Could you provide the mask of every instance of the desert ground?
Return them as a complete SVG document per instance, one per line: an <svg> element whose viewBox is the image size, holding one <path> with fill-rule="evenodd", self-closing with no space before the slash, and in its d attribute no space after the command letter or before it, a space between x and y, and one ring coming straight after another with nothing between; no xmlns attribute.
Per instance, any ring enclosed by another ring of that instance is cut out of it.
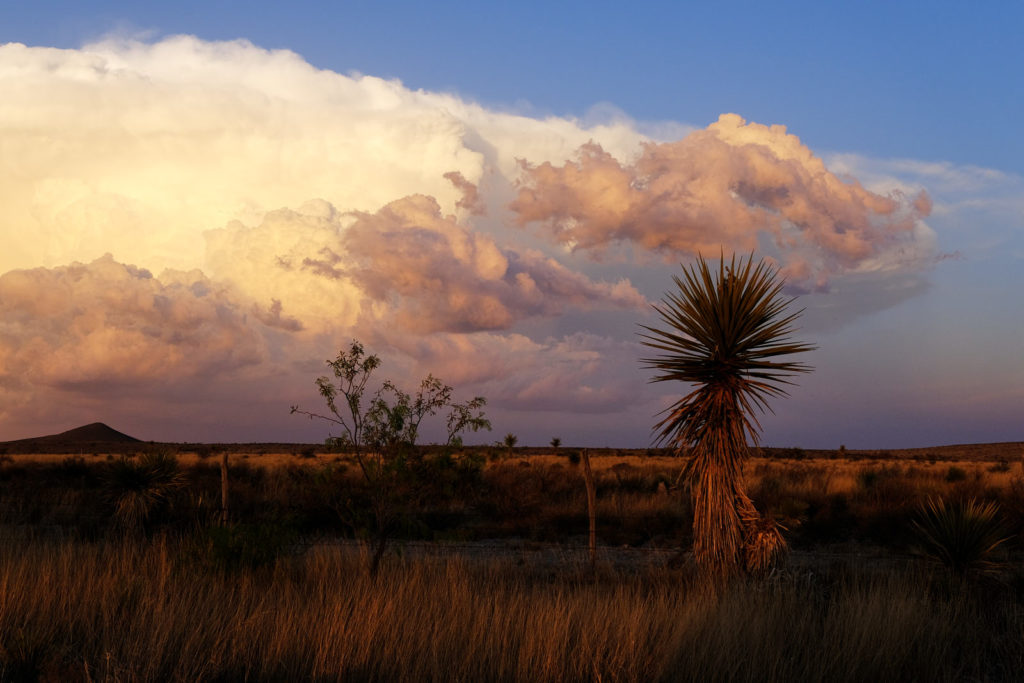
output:
<svg viewBox="0 0 1024 683"><path fill-rule="evenodd" d="M781 524L790 552L765 575L740 579L719 595L704 591L688 557L693 511L679 458L657 449L587 449L595 488L596 555L591 561L582 448L480 446L420 449L411 468L373 488L353 455L310 444L159 444L117 437L94 427L79 436L0 443L0 671L4 680L765 680L1014 680L1024 661L1024 442L889 451L758 449L744 467L747 487L758 508ZM920 526L928 503L992 505L998 544L984 553L953 547L966 560L958 566L927 543ZM222 466L226 458L229 505L224 516Z"/></svg>

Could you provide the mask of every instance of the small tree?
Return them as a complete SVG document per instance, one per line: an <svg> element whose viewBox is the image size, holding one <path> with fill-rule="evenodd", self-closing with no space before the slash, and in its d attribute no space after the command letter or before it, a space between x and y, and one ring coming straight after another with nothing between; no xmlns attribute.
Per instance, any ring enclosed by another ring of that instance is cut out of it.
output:
<svg viewBox="0 0 1024 683"><path fill-rule="evenodd" d="M674 279L676 291L668 293L660 306L653 306L663 322L662 328L644 326L643 343L662 354L642 361L646 367L659 371L652 381L679 381L692 385L689 391L665 411L665 417L655 426L657 445L668 444L679 454L690 455L683 472L690 481L694 504L694 558L709 578L725 579L739 570L756 571L765 568L786 545L774 522L759 515L743 486L743 464L749 456L748 443L757 444L760 428L755 412L768 409L768 399L784 395L789 376L811 370L807 365L775 359L815 348L789 339L798 313L786 313L792 299L781 296L782 282L776 270L762 260L755 265L752 256L738 261L734 255L728 267L721 257L718 272L713 274L703 257Z"/></svg>
<svg viewBox="0 0 1024 683"><path fill-rule="evenodd" d="M550 444L552 448L556 450L560 447L561 443L561 439L559 437L555 437L551 439Z"/></svg>
<svg viewBox="0 0 1024 683"><path fill-rule="evenodd" d="M360 342L353 340L347 350L341 350L335 360L327 362L336 379L321 375L315 382L330 411L329 415L307 411L292 405L291 412L327 421L341 428L340 435L327 437L327 445L352 453L359 467L368 493L369 516L375 539L370 573L375 574L390 536L403 521L408 521L412 499L432 482L419 480L424 469L421 455L417 447L421 425L426 418L448 408L446 447L462 446L462 434L492 428L483 411L487 399L478 396L464 403L452 403L452 388L430 374L424 379L415 395L408 394L387 379L367 402L366 391L372 374L382 363L377 355L368 355ZM350 510L352 517L358 517L361 511Z"/></svg>

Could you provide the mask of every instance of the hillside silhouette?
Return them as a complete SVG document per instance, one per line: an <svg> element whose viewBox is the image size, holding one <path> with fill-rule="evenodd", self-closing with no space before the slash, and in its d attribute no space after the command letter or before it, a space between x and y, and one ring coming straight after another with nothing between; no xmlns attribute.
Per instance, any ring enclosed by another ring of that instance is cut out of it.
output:
<svg viewBox="0 0 1024 683"><path fill-rule="evenodd" d="M23 453L72 452L88 450L101 450L105 452L119 452L141 442L136 438L123 433L101 422L96 422L60 433L11 441L0 442L0 450L7 452Z"/></svg>

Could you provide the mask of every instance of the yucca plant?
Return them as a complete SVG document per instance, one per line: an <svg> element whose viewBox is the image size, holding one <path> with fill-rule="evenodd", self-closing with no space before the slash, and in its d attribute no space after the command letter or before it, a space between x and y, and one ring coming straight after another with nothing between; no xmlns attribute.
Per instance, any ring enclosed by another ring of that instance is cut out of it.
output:
<svg viewBox="0 0 1024 683"><path fill-rule="evenodd" d="M159 508L169 502L173 494L185 485L186 481L174 454L164 450L154 450L141 455L137 461L123 456L109 464L104 476L105 497L114 506L114 518L124 531L135 534L142 532L153 513Z"/></svg>
<svg viewBox="0 0 1024 683"><path fill-rule="evenodd" d="M748 444L757 445L761 427L756 413L769 409L768 399L785 395L790 376L812 369L805 364L776 359L811 350L815 347L789 339L799 312L786 312L793 299L782 295L783 282L774 267L751 256L725 262L722 256L716 274L702 257L673 279L676 287L654 308L661 318L662 328L644 326L643 344L662 353L642 361L646 368L658 371L652 382L680 381L693 388L664 412L664 417L655 427L655 445L672 447L677 454L689 456L683 474L690 482L694 507L694 559L710 577L726 578L740 570L754 572L765 569L786 546L777 525L759 515L743 486L743 464L749 455Z"/></svg>
<svg viewBox="0 0 1024 683"><path fill-rule="evenodd" d="M912 525L918 536L919 542L918 551L927 558L945 566L960 577L974 570L982 571L998 568L999 563L992 560L992 553L1008 540L1008 534L1000 518L997 505L994 501L983 502L973 498L963 502L948 504L939 499L929 499L922 504Z"/></svg>

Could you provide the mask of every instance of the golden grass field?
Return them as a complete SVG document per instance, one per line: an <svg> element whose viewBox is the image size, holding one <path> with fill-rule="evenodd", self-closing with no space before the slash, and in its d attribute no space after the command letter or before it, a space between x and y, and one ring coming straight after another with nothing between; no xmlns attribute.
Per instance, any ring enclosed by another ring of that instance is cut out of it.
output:
<svg viewBox="0 0 1024 683"><path fill-rule="evenodd" d="M36 542L20 548L0 547L0 629L5 680L99 681L303 680L322 681L751 681L1014 680L1024 656L1024 612L999 587L964 587L915 569L884 573L828 572L782 574L767 582L739 584L722 596L712 597L698 589L683 571L655 568L629 573L602 571L593 576L579 567L540 571L513 563L437 558L389 558L376 578L367 576L360 558L332 548L283 559L259 571L227 573L206 568L191 555L189 546L159 540L135 543Z"/></svg>
<svg viewBox="0 0 1024 683"><path fill-rule="evenodd" d="M185 483L146 525L131 532L115 523L107 472L122 456L104 452L0 455L0 680L64 681L306 680L311 681L752 681L1013 681L1024 668L1024 466L1019 443L985 453L965 447L917 453L779 451L750 459L744 472L757 505L782 523L795 553L767 578L741 580L717 596L704 592L692 567L671 551L688 548L691 514L686 487L677 483L682 460L644 451L590 450L597 488L598 562L592 571L585 552L586 500L581 469L567 457L575 449L481 449L482 468L467 489L421 494L405 513L418 524L397 530L376 576L367 571L371 547L350 516L361 499L358 471L348 456L302 448L231 448L232 523L219 527L219 451L181 447L176 458ZM957 575L915 555L911 520L928 498L997 502L1011 535L991 571Z"/></svg>

